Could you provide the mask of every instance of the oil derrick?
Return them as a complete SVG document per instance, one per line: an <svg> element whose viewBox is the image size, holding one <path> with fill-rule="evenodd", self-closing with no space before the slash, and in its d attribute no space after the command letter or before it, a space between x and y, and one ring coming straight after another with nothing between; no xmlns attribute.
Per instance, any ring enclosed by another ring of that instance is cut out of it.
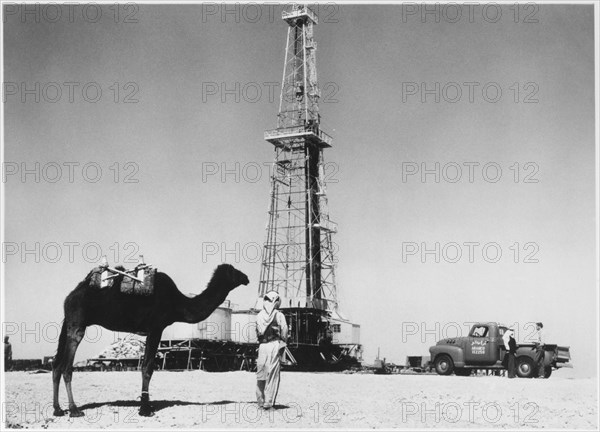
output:
<svg viewBox="0 0 600 432"><path fill-rule="evenodd" d="M271 190L266 239L263 247L261 273L256 307L260 309L265 292L276 290L282 299L281 307L290 325L292 352L311 363L326 357L317 349L310 350L325 341L331 342L332 320L357 328L339 315L335 275L335 263L332 236L338 229L329 219L324 173L324 150L332 146L332 138L322 130L318 104L320 95L317 79L316 58L317 44L313 38L313 28L318 22L318 16L309 7L297 4L286 7L281 18L288 24L284 66L277 124L277 129L265 130L264 139L274 146L274 161L271 176Z"/></svg>

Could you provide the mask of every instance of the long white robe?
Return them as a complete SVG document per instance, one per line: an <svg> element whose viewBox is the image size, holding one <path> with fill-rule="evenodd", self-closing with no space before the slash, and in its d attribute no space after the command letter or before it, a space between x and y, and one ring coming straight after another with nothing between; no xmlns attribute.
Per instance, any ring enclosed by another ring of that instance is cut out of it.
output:
<svg viewBox="0 0 600 432"><path fill-rule="evenodd" d="M275 311L274 319L279 327L282 339L263 343L260 343L258 352L257 365L257 386L256 391L257 401L259 405L267 409L273 407L275 403L279 387L281 366L281 358L286 345L283 340L287 339L287 335L288 329L285 317L280 311Z"/></svg>

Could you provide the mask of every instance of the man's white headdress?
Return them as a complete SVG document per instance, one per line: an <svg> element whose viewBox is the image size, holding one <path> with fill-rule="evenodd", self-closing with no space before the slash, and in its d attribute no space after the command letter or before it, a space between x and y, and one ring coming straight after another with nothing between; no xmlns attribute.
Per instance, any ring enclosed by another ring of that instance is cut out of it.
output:
<svg viewBox="0 0 600 432"><path fill-rule="evenodd" d="M265 330L271 323L275 317L277 310L282 302L278 293L274 291L270 291L265 294L263 301L263 310L261 310L257 316L257 328L260 334L264 334Z"/></svg>

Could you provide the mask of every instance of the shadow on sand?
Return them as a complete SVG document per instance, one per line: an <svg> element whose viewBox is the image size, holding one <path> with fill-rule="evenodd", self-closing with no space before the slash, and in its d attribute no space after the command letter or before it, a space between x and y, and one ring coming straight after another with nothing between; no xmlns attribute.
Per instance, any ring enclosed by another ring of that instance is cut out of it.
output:
<svg viewBox="0 0 600 432"><path fill-rule="evenodd" d="M256 405L255 401L246 402L242 401L238 401L224 400L212 402L192 402L177 400L152 400L151 403L156 413L166 408L177 406L187 406L191 405L200 406L208 406L234 404L252 404ZM140 407L140 400L116 400L118 401L98 402L90 403L82 405L78 408L83 411L100 408L105 406L110 407ZM272 409L277 410L290 408L287 405L275 404Z"/></svg>

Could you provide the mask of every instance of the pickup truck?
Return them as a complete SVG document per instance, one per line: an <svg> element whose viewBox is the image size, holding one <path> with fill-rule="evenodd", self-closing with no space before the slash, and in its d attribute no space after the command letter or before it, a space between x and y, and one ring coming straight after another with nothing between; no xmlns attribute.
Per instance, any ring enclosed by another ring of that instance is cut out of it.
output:
<svg viewBox="0 0 600 432"><path fill-rule="evenodd" d="M469 376L473 370L481 369L492 370L501 370L505 369L502 363L506 350L502 338L508 327L495 323L478 323L473 325L468 336L444 339L439 341L436 345L429 348L432 364L438 374L443 375L449 375L453 372L459 376ZM564 347L551 344L544 344L544 377L549 378L553 370L563 367L571 367L569 347ZM516 355L516 363L517 375L522 378L530 378L538 375L537 372L535 344L518 344Z"/></svg>

